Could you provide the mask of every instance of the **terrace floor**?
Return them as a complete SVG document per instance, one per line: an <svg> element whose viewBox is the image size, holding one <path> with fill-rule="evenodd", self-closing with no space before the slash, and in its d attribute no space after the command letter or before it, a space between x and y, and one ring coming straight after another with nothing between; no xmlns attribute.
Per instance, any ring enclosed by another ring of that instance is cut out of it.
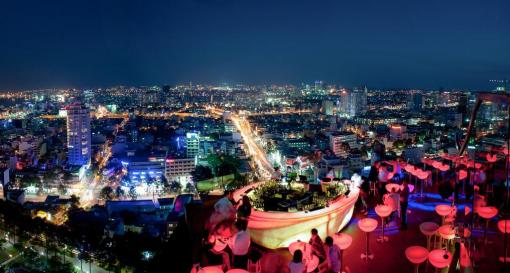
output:
<svg viewBox="0 0 510 273"><path fill-rule="evenodd" d="M417 199L417 195L413 195L412 199L409 205L408 229L404 231L399 230L395 221L386 230L389 240L383 244L377 242L376 238L381 232L379 228L371 234L370 248L375 257L371 262L365 262L361 260L360 255L363 251L365 246L365 234L357 227L357 222L364 217L371 217L380 220L372 208L367 216L356 211L352 219L342 232L349 234L353 237L353 243L344 253L345 272L358 273L372 272L377 273L414 272L414 266L406 259L405 250L408 246L417 245L426 246L426 237L419 231L419 224L428 221L440 223L441 219L434 211L435 205L439 203L449 204L447 200L441 200L439 196L434 194L427 194L427 200ZM497 220L490 221L488 237L493 243L483 247L483 225L473 231L473 241L477 249L475 263L475 267L467 269L463 272L505 272L503 264L498 261L498 257L503 255L503 235L497 231ZM264 272L287 272L286 266L291 258L290 254L287 249L268 250L264 255L262 262ZM425 262L420 268L420 272L434 272L434 268L429 264L426 269ZM509 265L506 272L510 272L510 265Z"/></svg>

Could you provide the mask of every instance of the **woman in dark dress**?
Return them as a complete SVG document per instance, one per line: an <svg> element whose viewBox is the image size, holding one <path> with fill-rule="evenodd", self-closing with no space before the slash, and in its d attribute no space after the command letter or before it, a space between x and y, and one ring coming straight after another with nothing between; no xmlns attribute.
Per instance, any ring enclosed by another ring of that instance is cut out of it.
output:
<svg viewBox="0 0 510 273"><path fill-rule="evenodd" d="M251 210L252 208L250 200L248 196L244 195L242 198L242 204L238 207L237 214L238 219L240 219L247 220L248 218L251 214Z"/></svg>

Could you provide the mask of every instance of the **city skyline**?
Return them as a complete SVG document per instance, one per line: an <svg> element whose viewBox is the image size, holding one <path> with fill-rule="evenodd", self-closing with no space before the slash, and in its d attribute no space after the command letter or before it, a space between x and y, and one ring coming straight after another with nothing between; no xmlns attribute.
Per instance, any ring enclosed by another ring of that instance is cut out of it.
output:
<svg viewBox="0 0 510 273"><path fill-rule="evenodd" d="M0 90L13 90L43 88L93 87L119 85L175 84L182 82L277 84L311 82L318 80L346 86L362 84L379 88L461 89L488 90L490 86L489 80L509 78L510 70L510 37L501 34L510 31L510 20L505 12L510 4L504 0L481 4L474 1L429 2L427 6L399 1L363 4L327 1L320 3L307 3L302 1L256 2L225 1L193 1L182 3L169 3L157 1L142 5L135 2L91 2L74 4L64 2L40 3L36 2L26 8L17 3L7 3L0 13L0 25L4 26L4 42L0 46Z"/></svg>
<svg viewBox="0 0 510 273"><path fill-rule="evenodd" d="M233 273L374 272L510 272L508 249L510 232L510 15L510 0L452 0L448 1L246 0L117 0L39 1L29 0L0 3L0 255L0 272L106 273L111 272Z"/></svg>

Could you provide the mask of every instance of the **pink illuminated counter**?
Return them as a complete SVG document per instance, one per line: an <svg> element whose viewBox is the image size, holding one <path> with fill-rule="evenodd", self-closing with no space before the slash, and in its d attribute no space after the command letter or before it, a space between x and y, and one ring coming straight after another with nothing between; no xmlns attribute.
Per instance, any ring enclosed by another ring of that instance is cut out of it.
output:
<svg viewBox="0 0 510 273"><path fill-rule="evenodd" d="M352 216L355 204L359 194L359 189L355 187L350 190L349 195L340 197L331 202L328 207L308 212L303 211L293 212L281 212L265 211L253 209L248 221L248 229L252 241L267 248L272 249L287 247L293 242L300 241L307 242L310 237L310 230L315 227L322 238L333 235L343 228L350 220ZM249 191L266 182L259 182L240 189L234 192L234 199L238 200Z"/></svg>

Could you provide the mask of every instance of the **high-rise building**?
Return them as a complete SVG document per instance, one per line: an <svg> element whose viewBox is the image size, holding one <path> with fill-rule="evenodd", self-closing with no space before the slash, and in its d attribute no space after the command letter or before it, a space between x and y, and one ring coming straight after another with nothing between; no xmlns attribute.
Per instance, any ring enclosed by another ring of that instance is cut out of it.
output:
<svg viewBox="0 0 510 273"><path fill-rule="evenodd" d="M356 88L349 93L348 106L348 116L351 117L357 116L361 114L366 112L367 108L367 92L368 92L366 87L362 88Z"/></svg>
<svg viewBox="0 0 510 273"><path fill-rule="evenodd" d="M348 116L349 108L349 93L346 89L342 88L340 92L340 96L339 101L337 104L337 114L339 114L341 116Z"/></svg>
<svg viewBox="0 0 510 273"><path fill-rule="evenodd" d="M186 154L188 158L193 158L199 155L200 140L200 136L199 133L187 133L186 136Z"/></svg>
<svg viewBox="0 0 510 273"><path fill-rule="evenodd" d="M91 141L90 118L90 110L79 103L75 103L66 107L67 113L67 137L68 159L68 164L73 165L80 166L88 164L90 162L91 154Z"/></svg>
<svg viewBox="0 0 510 273"><path fill-rule="evenodd" d="M327 115L333 115L333 102L328 100L323 100L325 101L322 101L321 113Z"/></svg>
<svg viewBox="0 0 510 273"><path fill-rule="evenodd" d="M315 80L314 87L314 91L317 93L321 93L324 89L324 85L323 81L317 80L316 82Z"/></svg>
<svg viewBox="0 0 510 273"><path fill-rule="evenodd" d="M90 89L83 91L83 96L84 102L87 107L89 107L93 105L95 101L94 96L94 91Z"/></svg>
<svg viewBox="0 0 510 273"><path fill-rule="evenodd" d="M416 93L409 94L408 99L407 106L409 110L416 111L421 111L423 107L424 102L423 95L420 93L414 92Z"/></svg>
<svg viewBox="0 0 510 273"><path fill-rule="evenodd" d="M170 157L166 159L165 170L165 176L168 181L176 181L185 182L191 176L190 174L194 171L196 164L196 158L174 158Z"/></svg>
<svg viewBox="0 0 510 273"><path fill-rule="evenodd" d="M457 113L462 114L462 118L464 119L467 117L468 109L468 96L465 94L460 94L458 98Z"/></svg>

